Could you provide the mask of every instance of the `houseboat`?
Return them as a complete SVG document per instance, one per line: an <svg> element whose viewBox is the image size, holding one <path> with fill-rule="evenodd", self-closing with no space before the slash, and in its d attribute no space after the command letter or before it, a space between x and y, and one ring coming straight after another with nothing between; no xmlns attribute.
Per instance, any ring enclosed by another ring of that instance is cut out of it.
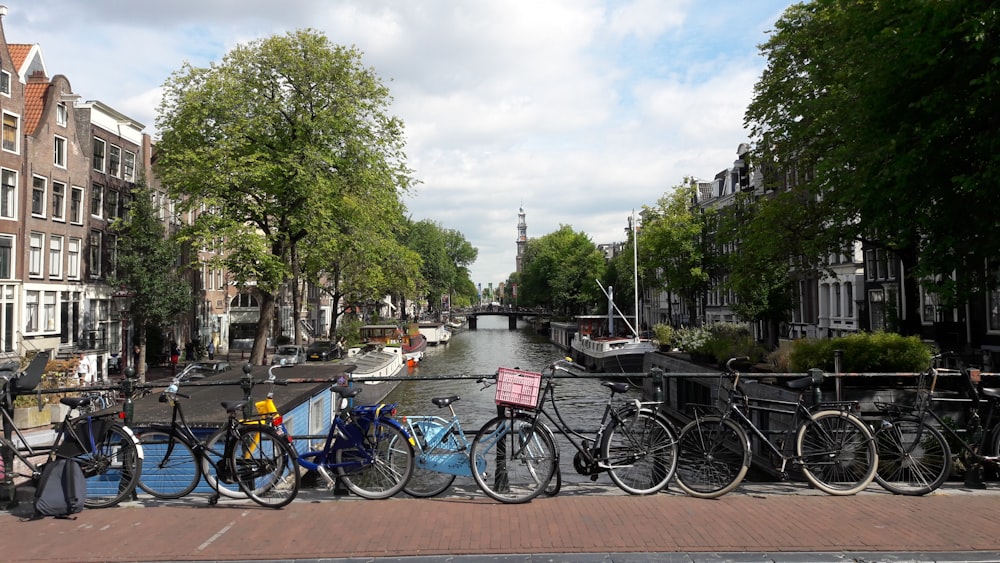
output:
<svg viewBox="0 0 1000 563"><path fill-rule="evenodd" d="M450 334L447 335L443 334L447 331L445 323L434 321L424 321L417 323L419 332L425 336L429 345L434 346L448 341Z"/></svg>
<svg viewBox="0 0 1000 563"><path fill-rule="evenodd" d="M585 366L591 371L611 373L642 373L646 354L657 351L655 343L650 338L642 338L636 335L623 335L614 333L607 315L583 315L576 317L577 330L570 342L571 353L574 361Z"/></svg>

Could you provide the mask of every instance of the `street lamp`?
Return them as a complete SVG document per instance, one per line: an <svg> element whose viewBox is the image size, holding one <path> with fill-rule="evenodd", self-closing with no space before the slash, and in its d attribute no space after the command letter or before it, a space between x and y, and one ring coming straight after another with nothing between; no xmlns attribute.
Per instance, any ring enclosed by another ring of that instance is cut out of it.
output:
<svg viewBox="0 0 1000 563"><path fill-rule="evenodd" d="M120 314L121 330L121 344L120 367L122 374L128 366L128 323L132 298L135 296L135 292L128 289L123 285L111 295Z"/></svg>

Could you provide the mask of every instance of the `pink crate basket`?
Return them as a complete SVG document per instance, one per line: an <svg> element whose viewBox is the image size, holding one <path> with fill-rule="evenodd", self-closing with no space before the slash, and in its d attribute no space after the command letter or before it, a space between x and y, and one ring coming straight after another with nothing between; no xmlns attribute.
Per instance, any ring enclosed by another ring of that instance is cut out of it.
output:
<svg viewBox="0 0 1000 563"><path fill-rule="evenodd" d="M499 405L508 405L533 409L537 408L541 377L540 373L519 370L507 368L498 368L495 402Z"/></svg>

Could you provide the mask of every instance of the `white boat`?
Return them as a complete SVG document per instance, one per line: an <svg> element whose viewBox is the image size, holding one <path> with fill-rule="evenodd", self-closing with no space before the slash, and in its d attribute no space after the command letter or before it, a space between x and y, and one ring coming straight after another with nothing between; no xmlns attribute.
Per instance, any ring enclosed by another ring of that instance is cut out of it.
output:
<svg viewBox="0 0 1000 563"><path fill-rule="evenodd" d="M442 328L440 344L448 344L452 336L451 330L446 326Z"/></svg>
<svg viewBox="0 0 1000 563"><path fill-rule="evenodd" d="M401 373L405 364L403 352L400 347L387 346L383 347L375 347L367 350L361 349L353 349L344 363L355 365L354 369L349 372L352 378L364 378L365 384L376 384L381 383L380 379L395 376Z"/></svg>
<svg viewBox="0 0 1000 563"><path fill-rule="evenodd" d="M574 360L594 372L621 373L642 373L646 353L656 352L656 345L651 339L634 336L613 335L609 331L609 321L607 315L586 315L576 317L577 329L570 343Z"/></svg>
<svg viewBox="0 0 1000 563"><path fill-rule="evenodd" d="M447 330L444 323L440 322L435 322L425 321L417 323L419 332L425 336L429 345L435 346L450 338L450 334L446 335L444 334Z"/></svg>

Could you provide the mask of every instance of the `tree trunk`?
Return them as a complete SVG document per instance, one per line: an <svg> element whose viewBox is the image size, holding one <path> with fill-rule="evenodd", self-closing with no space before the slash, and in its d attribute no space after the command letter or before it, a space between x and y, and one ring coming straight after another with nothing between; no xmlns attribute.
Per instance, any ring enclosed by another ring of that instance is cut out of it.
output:
<svg viewBox="0 0 1000 563"><path fill-rule="evenodd" d="M275 298L273 293L267 292L261 292L260 315L250 359L250 363L254 365L266 365L265 358L266 353L267 339L274 316L274 310Z"/></svg>
<svg viewBox="0 0 1000 563"><path fill-rule="evenodd" d="M921 334L922 323L920 315L920 307L919 282L914 276L917 260L917 253L916 248L908 248L896 252L900 260L901 269L900 276L901 280L900 297L902 304L899 321L899 332L904 336L917 336Z"/></svg>

